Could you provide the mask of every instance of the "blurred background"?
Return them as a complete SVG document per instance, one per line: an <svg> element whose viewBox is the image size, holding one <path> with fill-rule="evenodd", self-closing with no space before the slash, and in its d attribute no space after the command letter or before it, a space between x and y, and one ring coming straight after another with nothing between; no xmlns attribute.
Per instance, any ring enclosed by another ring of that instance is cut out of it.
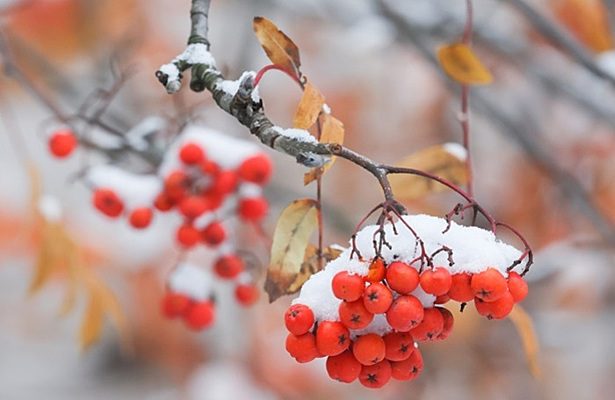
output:
<svg viewBox="0 0 615 400"><path fill-rule="evenodd" d="M395 382L377 391L330 381L321 360L299 365L285 353L282 316L291 299L285 297L270 305L264 295L253 309L241 309L233 300L232 288L220 283L217 323L204 333L194 333L160 315L159 304L167 274L178 254L171 229L162 219L146 232L133 231L125 223L109 221L93 210L88 189L78 178L81 169L101 156L81 150L77 157L59 163L48 154L46 134L61 125L56 111L83 119L88 101L105 99L97 89L114 93L103 120L123 132L149 117L161 117L169 127L193 121L251 141L247 131L211 103L210 96L184 90L174 96L167 95L154 76L156 69L182 51L189 33L189 0L0 0L3 72L0 76L0 399L217 399L611 399L615 390L615 209L615 2L611 0L475 0L475 50L494 75L494 84L472 90L472 149L477 199L499 219L517 227L535 248L536 262L528 276L530 295L523 305L533 319L539 344L540 374L531 374L519 336L510 320L492 322L478 317L471 307L456 319L456 327L448 341L423 346L426 369L417 381ZM219 68L232 80L246 70L258 70L268 62L252 31L252 18L260 14L272 20L300 46L303 71L324 94L335 115L346 124L346 145L379 161L392 163L428 145L461 140L459 86L443 76L433 58L438 45L459 40L465 19L464 0L293 0L213 0L210 15L210 42ZM28 294L45 233L32 208L33 164L40 173L40 190L60 205L62 226L84 252L85 267L111 290L124 317L119 330L106 321L100 340L83 352L76 337L85 309L85 297L77 295L75 308L61 317L57 316L72 280L60 274L34 296ZM355 224L380 200L380 189L370 175L340 160L324 179L325 242L346 244ZM295 198L314 195L314 187L303 187L303 169L287 157L267 150L276 163L275 177L265 192L272 204L265 228L271 235L278 213ZM275 72L268 74L259 88L269 115L277 125L289 126L301 93L287 76ZM439 194L406 204L411 211L443 216L459 201L451 194ZM243 233L241 242L266 264L268 249L255 234ZM207 267L213 256L203 249L189 258ZM7 59L9 63L28 79L13 79ZM139 162L127 162L125 167L140 170ZM521 248L515 237L501 237ZM30 83L41 93L33 97Z"/></svg>

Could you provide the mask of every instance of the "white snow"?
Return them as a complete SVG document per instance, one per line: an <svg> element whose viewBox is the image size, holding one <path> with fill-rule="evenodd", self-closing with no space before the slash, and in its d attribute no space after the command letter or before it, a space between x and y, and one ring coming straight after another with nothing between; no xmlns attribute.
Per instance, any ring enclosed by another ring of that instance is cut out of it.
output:
<svg viewBox="0 0 615 400"><path fill-rule="evenodd" d="M192 65L197 64L204 64L212 66L215 66L215 60L211 53L208 50L205 44L198 43L196 44L191 44L187 46L183 53L178 56L174 61L184 61Z"/></svg>
<svg viewBox="0 0 615 400"><path fill-rule="evenodd" d="M63 213L62 207L60 201L56 197L49 195L42 195L38 202L38 210L45 219L50 222L58 222L62 219Z"/></svg>
<svg viewBox="0 0 615 400"><path fill-rule="evenodd" d="M498 240L492 232L476 227L468 227L452 222L449 230L442 234L447 225L446 219L425 215L404 216L404 221L413 228L424 242L427 253L430 255L444 245L452 249L454 265L449 266L446 252L440 253L434 257L434 265L447 268L451 273L467 272L477 273L488 268L496 268L506 276L506 269L522 254L519 250ZM302 288L299 297L294 300L292 304L305 304L312 309L317 320L339 320L338 308L341 301L332 294L331 281L337 272L345 270L363 276L367 274L370 260L374 258L373 235L377 228L374 224L362 229L357 235L356 244L365 261L359 261L356 255L351 259L352 245L344 250L338 258L328 263L323 270L311 276ZM382 257L387 264L394 261L410 262L420 254L415 238L402 222L397 221L395 225L399 234L394 234L391 223L385 226L386 239L392 245L392 250L385 246L382 247ZM360 333L372 332L381 334L391 329L380 316ZM419 287L412 294L420 300L424 306L429 307L434 304L435 297L427 294ZM419 268L421 264L417 263L414 267Z"/></svg>
<svg viewBox="0 0 615 400"><path fill-rule="evenodd" d="M443 147L445 151L452 155L460 160L465 161L467 158L467 152L465 148L461 145L457 143L451 142L443 144Z"/></svg>
<svg viewBox="0 0 615 400"><path fill-rule="evenodd" d="M108 188L114 190L124 203L127 209L151 205L161 190L162 184L159 178L155 175L135 174L111 165L99 165L89 169L86 175L86 180L92 184L96 188Z"/></svg>
<svg viewBox="0 0 615 400"><path fill-rule="evenodd" d="M185 295L196 301L202 301L209 298L213 289L213 279L210 273L199 267L188 263L182 263L172 272L168 280L169 287L173 292Z"/></svg>
<svg viewBox="0 0 615 400"><path fill-rule="evenodd" d="M596 61L599 67L604 71L609 74L615 79L615 50L609 50L611 51L602 52L597 56Z"/></svg>
<svg viewBox="0 0 615 400"><path fill-rule="evenodd" d="M172 63L168 63L170 64L165 64L160 67L159 66L159 71L167 75L168 82L174 81L178 81L180 72L176 65Z"/></svg>
<svg viewBox="0 0 615 400"><path fill-rule="evenodd" d="M252 71L244 71L238 80L224 80L217 84L217 89L220 89L232 96L236 96L235 95L239 89L241 82L249 76L254 76L256 72Z"/></svg>
<svg viewBox="0 0 615 400"><path fill-rule="evenodd" d="M143 151L148 148L148 143L146 140L147 137L163 129L166 125L166 120L158 116L148 116L134 126L125 134L125 138L132 147L138 150Z"/></svg>
<svg viewBox="0 0 615 400"><path fill-rule="evenodd" d="M318 143L318 140L306 130L302 129L297 129L293 128L285 129L278 126L274 126L273 129L280 133L282 135L291 139L309 143L314 143L314 144Z"/></svg>
<svg viewBox="0 0 615 400"><path fill-rule="evenodd" d="M238 193L239 198L254 198L262 196L262 187L256 184L252 183L243 183L239 186Z"/></svg>

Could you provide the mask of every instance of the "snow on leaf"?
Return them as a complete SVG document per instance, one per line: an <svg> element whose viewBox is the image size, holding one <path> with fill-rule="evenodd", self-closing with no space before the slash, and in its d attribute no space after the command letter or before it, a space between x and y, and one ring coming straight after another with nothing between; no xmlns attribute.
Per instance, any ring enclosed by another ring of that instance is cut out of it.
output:
<svg viewBox="0 0 615 400"><path fill-rule="evenodd" d="M542 374L538 360L539 346L532 320L528 313L519 305L517 303L508 317L513 323L521 339L527 359L529 369L531 373L536 379L540 378Z"/></svg>
<svg viewBox="0 0 615 400"><path fill-rule="evenodd" d="M318 224L317 215L316 201L312 199L301 199L293 202L284 210L278 220L274 234L270 261L265 284L265 290L269 296L271 303L281 296L287 294L300 273L305 257L309 239Z"/></svg>
<svg viewBox="0 0 615 400"><path fill-rule="evenodd" d="M344 142L345 132L343 123L328 113L324 113L322 117L323 123L322 128L322 132L320 140L321 143L334 143L342 145ZM337 157L332 157L330 161L322 167L313 169L304 174L304 184L307 185L321 176L332 167Z"/></svg>
<svg viewBox="0 0 615 400"><path fill-rule="evenodd" d="M255 17L253 21L253 28L260 43L272 63L284 69L293 75L297 77L301 75L299 69L301 64L299 50L293 41L285 34L271 21L263 17Z"/></svg>
<svg viewBox="0 0 615 400"><path fill-rule="evenodd" d="M325 99L321 92L310 83L307 82L304 89L302 97L294 115L293 122L293 127L300 129L309 129L316 121L322 110L325 100Z"/></svg>
<svg viewBox="0 0 615 400"><path fill-rule="evenodd" d="M465 164L465 158L460 158L461 153L448 150L450 149L448 144L429 147L419 151L407 157L395 165L402 167L417 169L436 175L449 181L457 185L464 185L467 181L467 176ZM416 200L430 193L445 190L445 186L433 180L415 175L407 174L390 175L390 182L392 186L394 194L400 199L407 200Z"/></svg>
<svg viewBox="0 0 615 400"><path fill-rule="evenodd" d="M437 54L438 58L443 69L449 77L458 82L463 84L474 85L487 84L491 83L493 79L491 73L482 63L471 48L465 44L461 43L456 43L439 47Z"/></svg>

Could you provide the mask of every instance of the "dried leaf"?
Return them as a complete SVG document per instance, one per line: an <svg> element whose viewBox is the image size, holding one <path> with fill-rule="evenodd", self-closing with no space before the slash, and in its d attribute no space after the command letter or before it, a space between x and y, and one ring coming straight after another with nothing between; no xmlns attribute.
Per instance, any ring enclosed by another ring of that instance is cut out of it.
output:
<svg viewBox="0 0 615 400"><path fill-rule="evenodd" d="M542 374L538 359L539 346L532 320L531 318L523 308L517 304L509 315L509 319L513 322L522 342L531 374L538 380Z"/></svg>
<svg viewBox="0 0 615 400"><path fill-rule="evenodd" d="M318 255L318 247L312 244L309 244L305 252L304 259L301 265L300 270L292 284L289 287L286 294L292 294L298 292L306 281L310 278L310 276L320 271L321 267ZM341 250L337 248L332 248L331 246L323 248L323 265L337 258L341 254Z"/></svg>
<svg viewBox="0 0 615 400"><path fill-rule="evenodd" d="M433 146L422 150L409 156L396 165L402 167L418 169L436 175L449 181L457 185L462 185L467 183L467 176L465 162L464 150L460 145L454 144L447 144ZM407 174L390 175L390 181L394 193L399 199L410 200L418 199L430 193L441 191L446 189L446 187L433 180L415 175Z"/></svg>
<svg viewBox="0 0 615 400"><path fill-rule="evenodd" d="M491 74L476 55L470 47L462 43L456 43L439 47L437 55L443 69L449 77L460 83L472 85L487 84L491 83L493 79Z"/></svg>
<svg viewBox="0 0 615 400"><path fill-rule="evenodd" d="M81 349L85 350L100 339L103 325L103 310L98 298L92 294L89 299L80 328L79 335L79 341Z"/></svg>
<svg viewBox="0 0 615 400"><path fill-rule="evenodd" d="M324 105L325 99L321 92L310 83L306 82L303 94L294 116L293 123L293 127L299 129L309 129L316 121L322 110L322 106Z"/></svg>
<svg viewBox="0 0 615 400"><path fill-rule="evenodd" d="M615 45L609 24L608 11L603 1L599 0L553 0L555 13L562 22L579 40L589 48L598 53L613 49Z"/></svg>
<svg viewBox="0 0 615 400"><path fill-rule="evenodd" d="M265 289L269 295L270 302L274 301L281 296L289 293L288 291L299 275L304 260L309 239L318 223L316 201L311 199L301 199L293 202L284 210L278 220L274 234L270 261L265 284Z"/></svg>
<svg viewBox="0 0 615 400"><path fill-rule="evenodd" d="M260 43L272 63L284 69L293 75L297 77L301 75L299 69L301 64L299 50L293 41L285 34L271 21L263 17L255 17L253 21L253 28Z"/></svg>
<svg viewBox="0 0 615 400"><path fill-rule="evenodd" d="M345 132L343 123L331 115L329 114L324 114L322 118L323 122L320 143L335 143L340 145L344 143ZM330 161L324 166L320 168L315 168L304 174L304 184L307 185L321 176L330 169L336 160L336 157L332 157Z"/></svg>

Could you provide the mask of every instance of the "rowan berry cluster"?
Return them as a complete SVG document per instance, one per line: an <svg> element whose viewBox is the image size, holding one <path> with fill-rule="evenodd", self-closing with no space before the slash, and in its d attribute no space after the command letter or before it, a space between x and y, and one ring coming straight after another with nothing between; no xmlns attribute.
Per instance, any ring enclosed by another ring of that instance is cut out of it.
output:
<svg viewBox="0 0 615 400"><path fill-rule="evenodd" d="M453 314L441 305L452 300L464 304L473 300L478 312L489 319L502 319L510 313L515 303L524 299L528 292L527 284L517 272L509 272L506 278L497 268L488 268L473 274L464 272L451 274L448 268L431 266L424 268L399 261L393 261L387 265L382 258L376 257L370 263L366 276L342 270L334 275L331 284L333 295L340 301L336 320L316 320L312 309L306 305L298 303L291 306L285 314L286 327L290 333L286 341L286 350L300 363L307 362L319 357L327 357L326 368L331 379L349 383L358 378L361 384L369 388L381 388L392 378L396 380L413 380L423 370L423 363L417 342L432 342L445 340L452 331L454 323Z"/></svg>

